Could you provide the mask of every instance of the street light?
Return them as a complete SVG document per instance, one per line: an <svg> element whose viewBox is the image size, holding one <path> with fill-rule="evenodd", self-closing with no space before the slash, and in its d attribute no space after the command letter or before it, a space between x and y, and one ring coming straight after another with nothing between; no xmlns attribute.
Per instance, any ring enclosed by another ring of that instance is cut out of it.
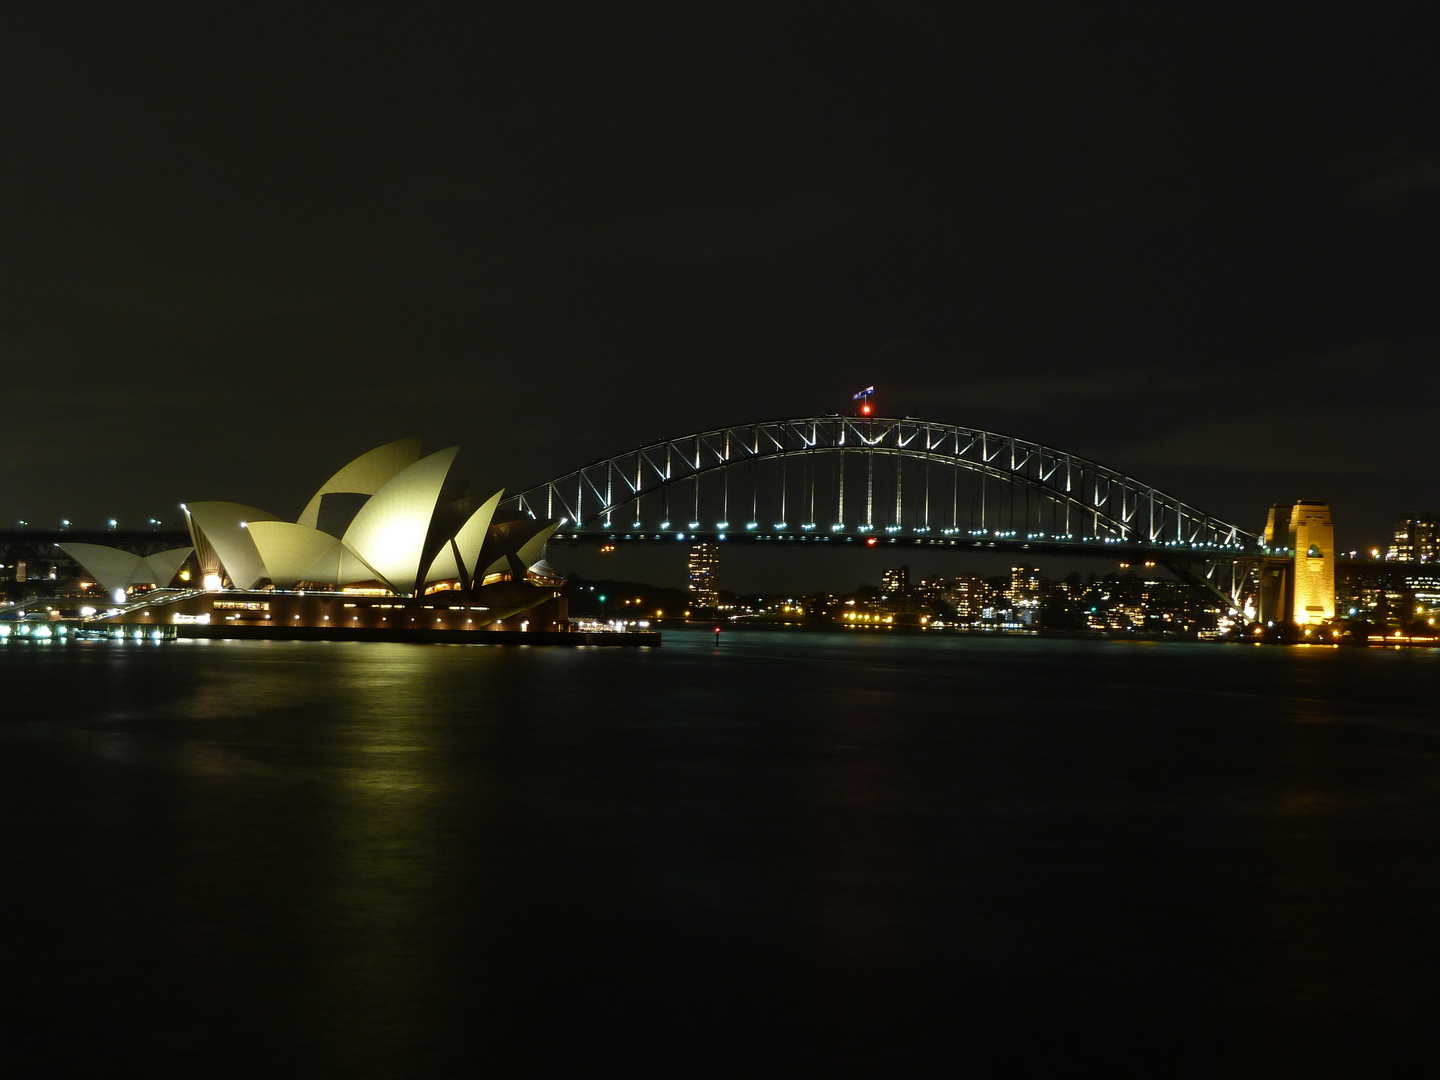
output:
<svg viewBox="0 0 1440 1080"><path fill-rule="evenodd" d="M118 521L114 518L109 518L108 521L108 529L111 531L115 531L118 526Z"/></svg>

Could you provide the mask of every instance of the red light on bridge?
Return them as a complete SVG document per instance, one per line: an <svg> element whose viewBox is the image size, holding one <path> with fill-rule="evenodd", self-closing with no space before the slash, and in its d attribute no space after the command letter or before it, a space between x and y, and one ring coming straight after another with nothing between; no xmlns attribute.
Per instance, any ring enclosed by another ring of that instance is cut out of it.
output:
<svg viewBox="0 0 1440 1080"><path fill-rule="evenodd" d="M868 401L861 405L861 414L867 416L872 413L872 406Z"/></svg>
<svg viewBox="0 0 1440 1080"><path fill-rule="evenodd" d="M866 541L867 546L874 546L878 543L877 538L873 537L869 537Z"/></svg>

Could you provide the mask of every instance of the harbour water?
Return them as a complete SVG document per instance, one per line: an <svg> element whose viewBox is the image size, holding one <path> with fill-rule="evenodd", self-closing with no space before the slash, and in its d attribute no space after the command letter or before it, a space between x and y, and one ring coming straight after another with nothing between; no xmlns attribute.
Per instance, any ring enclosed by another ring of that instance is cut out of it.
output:
<svg viewBox="0 0 1440 1080"><path fill-rule="evenodd" d="M718 648L710 631L667 630L661 649L562 649L305 642L102 643L0 648L0 802L7 832L0 888L7 1011L0 1057L31 1075L125 1071L194 1076L531 1075L619 1069L646 1075L953 1075L1351 1076L1416 1073L1426 1065L1440 986L1440 652L824 633L727 632Z"/></svg>

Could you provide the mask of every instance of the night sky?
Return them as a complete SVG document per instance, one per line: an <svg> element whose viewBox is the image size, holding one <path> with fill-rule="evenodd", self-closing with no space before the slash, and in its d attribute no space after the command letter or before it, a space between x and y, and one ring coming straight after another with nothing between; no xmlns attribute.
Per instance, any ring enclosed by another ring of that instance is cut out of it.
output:
<svg viewBox="0 0 1440 1080"><path fill-rule="evenodd" d="M519 489L654 438L758 419L848 410L851 393L875 383L880 412L1005 431L1094 458L1254 530L1274 500L1330 499L1342 548L1384 541L1396 515L1440 507L1435 415L1440 396L1440 97L1429 35L1373 8L1308 5L1133 5L1114 18L1080 4L715 5L514 5L520 16L409 6L368 21L352 6L299 16L201 5L170 19L60 5L0 27L0 355L4 409L0 512L11 521L178 519L178 501L229 498L293 517L320 482L356 453L406 434L465 447L460 469L477 487Z"/></svg>

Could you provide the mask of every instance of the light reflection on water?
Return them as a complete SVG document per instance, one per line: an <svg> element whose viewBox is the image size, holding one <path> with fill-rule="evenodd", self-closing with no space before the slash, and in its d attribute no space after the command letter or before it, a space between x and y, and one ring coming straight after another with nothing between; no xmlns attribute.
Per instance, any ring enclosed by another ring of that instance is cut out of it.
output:
<svg viewBox="0 0 1440 1080"><path fill-rule="evenodd" d="M10 706L0 724L0 803L19 826L2 894L27 935L8 969L26 979L32 1027L58 1011L86 1015L91 1040L44 1051L79 1061L135 1050L175 1070L248 1075L269 1071L377 1075L572 1065L604 1058L731 1074L767 1044L778 1071L828 1066L1010 1074L1093 1058L1173 1073L1344 1074L1373 1037L1406 1046L1412 1018L1440 1000L1430 977L1440 941L1432 915L1440 893L1436 655L1091 642L809 634L670 632L662 649L501 649L374 645L184 643L142 651L101 646L3 656Z"/></svg>

